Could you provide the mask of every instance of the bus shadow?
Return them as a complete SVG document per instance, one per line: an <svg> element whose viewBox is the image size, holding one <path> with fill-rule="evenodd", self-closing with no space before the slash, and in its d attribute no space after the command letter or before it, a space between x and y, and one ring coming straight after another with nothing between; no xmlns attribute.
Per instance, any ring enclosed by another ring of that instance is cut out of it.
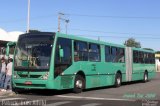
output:
<svg viewBox="0 0 160 106"><path fill-rule="evenodd" d="M41 96L51 96L58 95L67 94L72 92L73 91L69 89L65 90L55 90L41 89L35 89L33 90L25 90L20 93L20 94L27 95Z"/></svg>
<svg viewBox="0 0 160 106"><path fill-rule="evenodd" d="M134 84L145 83L141 80L139 80L137 81L125 82L122 83L122 87L124 85L130 85ZM149 81L148 80L148 82L149 82Z"/></svg>
<svg viewBox="0 0 160 106"><path fill-rule="evenodd" d="M116 87L113 85L109 86L100 87L92 88L84 90L84 92L92 91L97 90L108 89L117 88L118 90L118 87ZM134 84L133 85L135 84L143 83L145 83L141 80L137 81L125 82L124 82L120 85L122 86L126 86ZM147 81L150 82L150 81L151 80Z"/></svg>

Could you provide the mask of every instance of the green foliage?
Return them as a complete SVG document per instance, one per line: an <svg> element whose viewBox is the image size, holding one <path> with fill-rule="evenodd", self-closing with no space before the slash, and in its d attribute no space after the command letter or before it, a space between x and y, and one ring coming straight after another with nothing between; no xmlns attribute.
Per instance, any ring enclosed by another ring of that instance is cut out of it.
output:
<svg viewBox="0 0 160 106"><path fill-rule="evenodd" d="M41 32L39 30L29 30L30 34L31 33Z"/></svg>
<svg viewBox="0 0 160 106"><path fill-rule="evenodd" d="M129 39L125 41L124 45L129 46L127 47L132 47L141 48L141 46L140 42L135 41L135 39L133 38L129 38Z"/></svg>
<svg viewBox="0 0 160 106"><path fill-rule="evenodd" d="M149 48L142 48L146 50L155 51L153 49Z"/></svg>
<svg viewBox="0 0 160 106"><path fill-rule="evenodd" d="M160 54L160 51L156 51L157 54Z"/></svg>

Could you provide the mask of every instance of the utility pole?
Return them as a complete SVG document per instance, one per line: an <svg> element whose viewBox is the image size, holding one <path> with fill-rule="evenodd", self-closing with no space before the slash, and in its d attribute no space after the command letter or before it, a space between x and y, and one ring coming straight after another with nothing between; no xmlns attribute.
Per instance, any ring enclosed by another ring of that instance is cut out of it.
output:
<svg viewBox="0 0 160 106"><path fill-rule="evenodd" d="M58 19L58 32L62 31L61 30L61 20L65 21L66 35L67 33L67 28L69 21L70 20L60 17L63 15L64 16L66 14L60 13L59 12Z"/></svg>
<svg viewBox="0 0 160 106"><path fill-rule="evenodd" d="M62 26L60 24L61 20L61 16L65 14L61 13L59 13L58 16L58 32L62 31L61 30L60 26Z"/></svg>
<svg viewBox="0 0 160 106"><path fill-rule="evenodd" d="M60 19L61 17L59 12L58 19L58 32L60 32Z"/></svg>
<svg viewBox="0 0 160 106"><path fill-rule="evenodd" d="M30 25L30 0L28 0L28 11L27 24L27 33L29 33Z"/></svg>
<svg viewBox="0 0 160 106"><path fill-rule="evenodd" d="M100 36L98 36L98 41L100 41Z"/></svg>
<svg viewBox="0 0 160 106"><path fill-rule="evenodd" d="M67 28L69 21L70 20L65 20L66 32L67 35L67 29L69 28Z"/></svg>

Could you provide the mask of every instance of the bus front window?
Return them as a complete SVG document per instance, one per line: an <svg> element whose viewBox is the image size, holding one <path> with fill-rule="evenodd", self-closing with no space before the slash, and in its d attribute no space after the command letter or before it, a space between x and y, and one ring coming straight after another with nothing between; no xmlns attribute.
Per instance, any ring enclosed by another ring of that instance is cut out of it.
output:
<svg viewBox="0 0 160 106"><path fill-rule="evenodd" d="M49 68L50 61L52 48L53 44L53 36L49 35L37 35L25 34L20 36L18 41L16 50L15 55L15 67L20 68L37 68L35 69L44 68Z"/></svg>

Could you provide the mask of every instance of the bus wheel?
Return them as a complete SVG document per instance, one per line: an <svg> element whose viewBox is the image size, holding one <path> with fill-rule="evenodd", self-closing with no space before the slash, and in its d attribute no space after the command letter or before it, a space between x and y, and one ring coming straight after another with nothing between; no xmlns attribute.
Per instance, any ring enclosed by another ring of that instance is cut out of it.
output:
<svg viewBox="0 0 160 106"><path fill-rule="evenodd" d="M20 94L24 92L20 89L14 89L14 91L16 94Z"/></svg>
<svg viewBox="0 0 160 106"><path fill-rule="evenodd" d="M119 73L117 73L115 79L115 87L120 87L121 85L121 74Z"/></svg>
<svg viewBox="0 0 160 106"><path fill-rule="evenodd" d="M18 88L12 88L12 91L16 93L17 94L22 94L24 91L24 89Z"/></svg>
<svg viewBox="0 0 160 106"><path fill-rule="evenodd" d="M19 89L20 88L16 88L13 86L13 82L11 82L12 90L12 92L16 92L14 93L19 94L21 93Z"/></svg>
<svg viewBox="0 0 160 106"><path fill-rule="evenodd" d="M75 79L74 84L73 92L76 93L81 93L84 88L85 84L85 82L84 78L80 75L76 75Z"/></svg>
<svg viewBox="0 0 160 106"><path fill-rule="evenodd" d="M147 82L148 80L148 73L146 72L145 71L144 76L143 82Z"/></svg>

